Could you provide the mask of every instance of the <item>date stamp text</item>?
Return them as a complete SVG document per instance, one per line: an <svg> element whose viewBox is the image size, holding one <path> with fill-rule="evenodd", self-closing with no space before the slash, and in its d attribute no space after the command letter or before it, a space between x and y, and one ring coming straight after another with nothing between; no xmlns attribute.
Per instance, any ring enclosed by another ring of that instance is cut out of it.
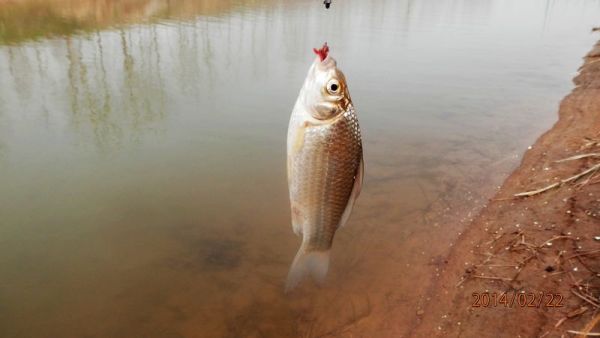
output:
<svg viewBox="0 0 600 338"><path fill-rule="evenodd" d="M523 307L521 308L530 307L534 308L549 307L563 307L563 296L559 293L550 293L540 292L536 293L532 292L527 293L521 292L507 292L503 293L491 292L485 292L481 293L475 292L471 294L473 298L472 307L488 308L495 307L503 307L510 308Z"/></svg>

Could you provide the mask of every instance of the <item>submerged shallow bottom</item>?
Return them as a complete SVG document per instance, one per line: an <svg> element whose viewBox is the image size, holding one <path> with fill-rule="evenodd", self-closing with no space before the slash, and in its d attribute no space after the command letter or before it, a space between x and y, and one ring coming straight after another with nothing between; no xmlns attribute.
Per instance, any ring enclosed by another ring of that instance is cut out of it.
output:
<svg viewBox="0 0 600 338"><path fill-rule="evenodd" d="M457 162L451 165L429 159L416 147L373 147L366 141L367 171L364 188L348 226L338 231L332 252L329 275L321 287L308 280L292 293L284 295L283 286L289 265L300 243L289 226L285 185L273 191L264 190L260 182L243 184L244 189L279 195L281 200L275 204L258 199L233 213L201 212L212 202L205 198L202 186L192 190L192 178L164 181L164 177L141 177L133 188L114 180L95 192L96 206L81 206L75 197L83 194L80 180L71 178L56 196L52 211L32 216L44 228L26 227L8 229L2 248L2 265L5 269L4 289L13 291L2 295L4 305L8 310L3 325L9 335L28 335L117 336L229 336L234 337L339 335L347 331L354 334L381 335L401 334L412 325L416 314L428 301L427 292L455 239L480 207L504 172L515 163L514 159L496 161L476 159L460 148L445 148ZM400 154L429 162L429 166L413 164L399 175L401 167L393 160L387 163L377 158L400 159ZM215 194L212 198L235 204L242 203L234 197ZM31 210L44 208L47 198L30 202ZM64 219L68 209L83 207L74 219ZM106 168L106 182L115 174ZM79 228L66 227L62 224L86 225ZM440 153L431 145L427 145L432 153ZM284 212L270 212L279 207ZM16 242L17 233L24 238Z"/></svg>

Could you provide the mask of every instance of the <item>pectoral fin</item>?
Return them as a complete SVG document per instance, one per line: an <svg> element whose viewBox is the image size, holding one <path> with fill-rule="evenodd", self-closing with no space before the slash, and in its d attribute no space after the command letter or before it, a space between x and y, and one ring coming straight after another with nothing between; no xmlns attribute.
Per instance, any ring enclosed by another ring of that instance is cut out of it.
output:
<svg viewBox="0 0 600 338"><path fill-rule="evenodd" d="M302 149L304 142L304 137L306 125L298 127L294 134L291 145L291 149L288 150L287 159L287 165L288 185L290 184L293 173L292 167L293 163L293 159L296 155Z"/></svg>
<svg viewBox="0 0 600 338"><path fill-rule="evenodd" d="M302 127L300 127L297 129L292 149L292 154L297 154L301 149L304 143L304 137L306 125Z"/></svg>

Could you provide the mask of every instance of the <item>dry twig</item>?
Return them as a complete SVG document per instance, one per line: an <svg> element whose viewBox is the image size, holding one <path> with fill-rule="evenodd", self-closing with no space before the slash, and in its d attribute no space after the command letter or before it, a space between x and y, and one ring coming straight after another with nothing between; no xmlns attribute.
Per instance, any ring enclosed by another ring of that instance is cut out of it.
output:
<svg viewBox="0 0 600 338"><path fill-rule="evenodd" d="M591 157L600 157L600 153L588 153L586 154L581 154L570 157L563 159L555 161L557 163L569 161L574 160Z"/></svg>
<svg viewBox="0 0 600 338"><path fill-rule="evenodd" d="M597 250L590 250L578 253L574 255L567 257L567 259L575 258L580 256L584 256L591 255L600 254L600 249L595 249Z"/></svg>
<svg viewBox="0 0 600 338"><path fill-rule="evenodd" d="M573 331L569 330L568 332L577 334L581 335L579 337L583 338L589 336L600 336L600 333L599 333L590 332L594 327L600 320L600 316L597 316L589 322L584 328L582 331Z"/></svg>
<svg viewBox="0 0 600 338"><path fill-rule="evenodd" d="M475 278L486 279L497 280L508 281L512 281L512 279L510 278L501 277L489 276L484 276L472 275L471 277Z"/></svg>
<svg viewBox="0 0 600 338"><path fill-rule="evenodd" d="M599 163L575 175L540 189L518 193L513 196L518 197L527 197L536 195L560 186L566 183L572 182L590 173L600 169L600 163Z"/></svg>
<svg viewBox="0 0 600 338"><path fill-rule="evenodd" d="M582 337L591 336L596 336L600 337L600 333L592 332L586 332L571 330L567 330L568 333L576 334L582 336Z"/></svg>
<svg viewBox="0 0 600 338"><path fill-rule="evenodd" d="M591 297L590 296L581 294L576 291L575 291L572 287L571 292L581 299L592 305L597 308L600 308L600 304L599 304L593 299L594 298L590 299Z"/></svg>

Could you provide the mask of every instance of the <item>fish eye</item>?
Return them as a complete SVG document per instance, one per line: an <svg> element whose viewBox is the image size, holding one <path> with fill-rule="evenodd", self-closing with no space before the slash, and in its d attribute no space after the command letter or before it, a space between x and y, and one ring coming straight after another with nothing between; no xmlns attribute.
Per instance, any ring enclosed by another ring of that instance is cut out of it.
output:
<svg viewBox="0 0 600 338"><path fill-rule="evenodd" d="M326 87L328 92L333 95L338 93L340 89L340 85L338 81L334 79L333 79L328 82L327 87Z"/></svg>

